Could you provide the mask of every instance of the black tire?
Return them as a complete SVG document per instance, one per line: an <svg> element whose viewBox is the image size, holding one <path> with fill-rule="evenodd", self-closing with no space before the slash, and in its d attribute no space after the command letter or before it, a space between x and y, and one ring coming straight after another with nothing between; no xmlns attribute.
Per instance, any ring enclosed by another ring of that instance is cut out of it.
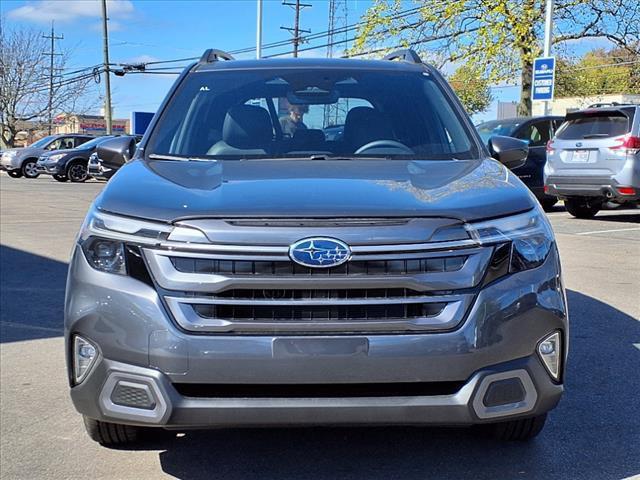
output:
<svg viewBox="0 0 640 480"><path fill-rule="evenodd" d="M104 422L96 420L83 416L83 419L86 431L91 439L105 446L125 445L134 443L141 439L143 428L134 426L111 423Z"/></svg>
<svg viewBox="0 0 640 480"><path fill-rule="evenodd" d="M502 441L527 441L536 437L542 430L546 421L547 413L534 417L514 420L488 425L490 434L496 439Z"/></svg>
<svg viewBox="0 0 640 480"><path fill-rule="evenodd" d="M66 170L66 176L71 182L76 183L80 183L84 182L89 178L88 171L88 167L86 162L80 161L71 161Z"/></svg>
<svg viewBox="0 0 640 480"><path fill-rule="evenodd" d="M602 207L602 201L598 199L580 198L571 198L573 199L568 199L564 202L566 210L573 216L580 219L591 219L599 212Z"/></svg>
<svg viewBox="0 0 640 480"><path fill-rule="evenodd" d="M32 179L38 177L39 175L36 170L36 166L37 160L35 159L28 159L23 162L21 171L22 175L26 178Z"/></svg>
<svg viewBox="0 0 640 480"><path fill-rule="evenodd" d="M548 198L544 198L541 202L542 208L543 206L544 211L551 211L558 201L557 197L546 197Z"/></svg>
<svg viewBox="0 0 640 480"><path fill-rule="evenodd" d="M15 178L20 178L23 176L21 170L10 170L12 171L7 171L7 173L10 177Z"/></svg>

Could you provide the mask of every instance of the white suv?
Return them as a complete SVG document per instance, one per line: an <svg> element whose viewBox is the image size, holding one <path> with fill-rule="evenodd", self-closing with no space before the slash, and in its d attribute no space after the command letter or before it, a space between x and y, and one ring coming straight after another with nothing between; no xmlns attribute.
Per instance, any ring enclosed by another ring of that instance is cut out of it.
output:
<svg viewBox="0 0 640 480"><path fill-rule="evenodd" d="M565 122L547 146L547 160L544 172L546 193L563 198L568 212L578 218L591 218L599 211L605 201L612 201L616 203L636 203L640 198L640 106L628 105L621 105L604 108L593 108L567 114Z"/></svg>

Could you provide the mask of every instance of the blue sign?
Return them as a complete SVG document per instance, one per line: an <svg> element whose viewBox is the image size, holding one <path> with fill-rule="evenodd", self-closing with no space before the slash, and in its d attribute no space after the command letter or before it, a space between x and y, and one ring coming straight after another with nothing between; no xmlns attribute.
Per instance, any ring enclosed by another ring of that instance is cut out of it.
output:
<svg viewBox="0 0 640 480"><path fill-rule="evenodd" d="M533 75L532 100L544 100L548 101L553 99L554 92L555 70L555 57L535 58L533 68Z"/></svg>
<svg viewBox="0 0 640 480"><path fill-rule="evenodd" d="M144 135L144 134L152 119L155 113L147 112L142 112L132 111L131 114L131 134L134 135Z"/></svg>

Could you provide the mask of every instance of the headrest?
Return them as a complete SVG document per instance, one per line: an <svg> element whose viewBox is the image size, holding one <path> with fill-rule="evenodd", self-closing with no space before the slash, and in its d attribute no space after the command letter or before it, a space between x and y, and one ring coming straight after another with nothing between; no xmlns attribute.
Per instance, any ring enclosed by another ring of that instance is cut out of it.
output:
<svg viewBox="0 0 640 480"><path fill-rule="evenodd" d="M272 125L268 111L262 107L242 104L234 106L227 112L223 126L222 138L227 144L237 148L246 149L250 149L265 148L272 139Z"/></svg>
<svg viewBox="0 0 640 480"><path fill-rule="evenodd" d="M378 140L394 140L393 130L387 117L379 111L373 108L361 106L350 109L345 119L344 134L344 140L354 151L366 144Z"/></svg>

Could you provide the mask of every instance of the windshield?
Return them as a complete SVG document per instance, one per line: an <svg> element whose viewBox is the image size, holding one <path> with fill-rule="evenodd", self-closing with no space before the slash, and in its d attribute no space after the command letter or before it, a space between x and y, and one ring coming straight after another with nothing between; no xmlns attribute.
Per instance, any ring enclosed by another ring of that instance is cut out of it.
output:
<svg viewBox="0 0 640 480"><path fill-rule="evenodd" d="M369 157L421 159L462 159L479 158L479 153L473 138L450 100L436 81L426 72L398 72L344 69L273 69L265 70L202 72L191 73L183 82L162 114L145 150L151 159L163 156L220 159L262 158L296 158Z"/></svg>
<svg viewBox="0 0 640 480"><path fill-rule="evenodd" d="M99 144L109 139L113 138L115 137L107 136L101 136L103 137L98 137L88 141L82 144L77 147L74 148L77 150L86 150L91 149L95 147Z"/></svg>
<svg viewBox="0 0 640 480"><path fill-rule="evenodd" d="M512 120L505 121L501 120L496 120L483 123L476 126L477 131L485 144L487 144L490 138L495 135L511 136L520 124L519 122Z"/></svg>
<svg viewBox="0 0 640 480"><path fill-rule="evenodd" d="M30 148L44 148L48 143L58 137L54 136L47 136L29 145Z"/></svg>
<svg viewBox="0 0 640 480"><path fill-rule="evenodd" d="M630 132L632 121L623 111L596 111L582 112L571 114L556 134L556 138L561 139L575 139L606 138L620 136Z"/></svg>

